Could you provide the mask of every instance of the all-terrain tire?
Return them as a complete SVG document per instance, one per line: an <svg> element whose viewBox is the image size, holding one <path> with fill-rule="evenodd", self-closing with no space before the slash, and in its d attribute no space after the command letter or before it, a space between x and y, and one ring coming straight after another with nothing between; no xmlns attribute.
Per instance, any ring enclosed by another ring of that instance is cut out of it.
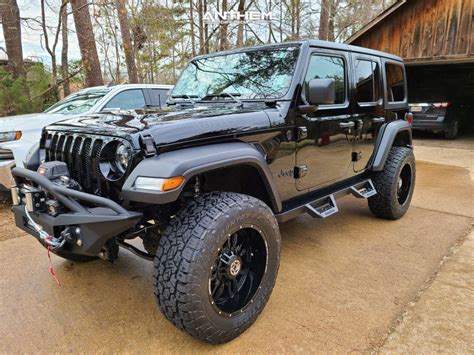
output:
<svg viewBox="0 0 474 355"><path fill-rule="evenodd" d="M405 214L409 207L413 193L415 182L416 173L415 158L412 149L405 147L398 147L394 146L391 149L387 158L383 171L373 173L372 180L378 193L368 199L369 210L376 216L382 218L395 220L400 218Z"/></svg>
<svg viewBox="0 0 474 355"><path fill-rule="evenodd" d="M280 236L277 222L270 208L263 202L250 196L235 193L213 192L200 195L193 200L172 219L160 241L154 263L155 294L161 311L169 321L195 338L214 344L228 342L242 333L254 322L265 306L274 286L279 266L280 250ZM266 256L260 283L251 300L240 309L228 311L219 309L211 294L211 282L216 260L223 251L227 240L247 230L252 234L256 231L259 235L249 234L246 238L252 242L262 241L260 255Z"/></svg>

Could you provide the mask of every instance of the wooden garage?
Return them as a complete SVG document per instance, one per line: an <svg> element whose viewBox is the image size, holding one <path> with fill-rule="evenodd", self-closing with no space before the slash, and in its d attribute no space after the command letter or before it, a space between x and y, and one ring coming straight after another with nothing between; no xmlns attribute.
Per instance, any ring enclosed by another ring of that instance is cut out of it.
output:
<svg viewBox="0 0 474 355"><path fill-rule="evenodd" d="M474 0L401 0L391 6L347 40L346 43L381 50L401 56L406 63L409 98L410 102L435 101L446 101L453 102L465 108L464 129L474 129L473 107L474 99L474 33L473 18Z"/></svg>

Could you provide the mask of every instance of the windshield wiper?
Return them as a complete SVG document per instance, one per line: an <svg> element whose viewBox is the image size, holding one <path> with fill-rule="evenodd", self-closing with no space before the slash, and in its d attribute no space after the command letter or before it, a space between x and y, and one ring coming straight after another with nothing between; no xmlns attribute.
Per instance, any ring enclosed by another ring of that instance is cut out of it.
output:
<svg viewBox="0 0 474 355"><path fill-rule="evenodd" d="M239 99L236 97L242 95L239 93L220 93L218 94L206 94L201 100L211 99L215 97L222 98L229 97L236 102L239 106L243 106L243 102Z"/></svg>
<svg viewBox="0 0 474 355"><path fill-rule="evenodd" d="M190 95L184 94L182 95L171 95L172 100L173 99L178 98L182 98L187 99L191 102L194 107L195 104L195 100L192 99L197 99L201 98L197 95Z"/></svg>

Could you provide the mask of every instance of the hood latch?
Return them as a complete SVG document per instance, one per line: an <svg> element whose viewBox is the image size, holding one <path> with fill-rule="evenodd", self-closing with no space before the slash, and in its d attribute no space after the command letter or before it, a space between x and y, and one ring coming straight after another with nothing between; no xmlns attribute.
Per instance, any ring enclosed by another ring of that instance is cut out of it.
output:
<svg viewBox="0 0 474 355"><path fill-rule="evenodd" d="M154 137L149 134L141 134L140 137L140 145L146 157L151 157L156 155L157 153L156 144L153 138Z"/></svg>

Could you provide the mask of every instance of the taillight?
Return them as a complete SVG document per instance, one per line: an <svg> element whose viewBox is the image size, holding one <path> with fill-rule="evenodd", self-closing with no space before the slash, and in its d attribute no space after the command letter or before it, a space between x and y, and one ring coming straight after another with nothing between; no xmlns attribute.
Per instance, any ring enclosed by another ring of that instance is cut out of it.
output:
<svg viewBox="0 0 474 355"><path fill-rule="evenodd" d="M413 119L413 114L410 112L408 112L407 114L406 112L405 119L409 124L410 125L412 125Z"/></svg>
<svg viewBox="0 0 474 355"><path fill-rule="evenodd" d="M446 108L450 106L451 106L451 102L441 102L437 103L433 103L432 106L436 108Z"/></svg>

